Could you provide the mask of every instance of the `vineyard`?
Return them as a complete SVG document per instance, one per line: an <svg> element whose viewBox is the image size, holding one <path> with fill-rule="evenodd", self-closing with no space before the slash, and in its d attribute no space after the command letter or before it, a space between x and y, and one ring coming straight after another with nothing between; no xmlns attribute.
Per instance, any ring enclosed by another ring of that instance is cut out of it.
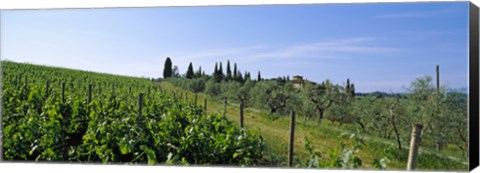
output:
<svg viewBox="0 0 480 173"><path fill-rule="evenodd" d="M447 93L441 101L435 96L427 78L418 81L420 88L430 93L393 96L356 96L353 85L347 80L346 87L326 81L319 84L306 83L303 89L295 89L290 80L284 78L265 80L259 74L257 80L252 80L248 72L242 78L240 72L224 75L218 71L210 76L199 70L196 74L191 70L184 76L177 74L173 77L161 79L153 79L123 76L68 69L2 61L2 91L3 159L7 161L50 161L74 163L95 163L201 165L287 166L313 168L366 169L405 169L407 160L411 126L414 121L431 125L424 131L417 163L420 170L466 170L464 130L466 95L457 93ZM288 116L290 111L297 112L298 117L295 138L289 131L292 124ZM437 104L442 104L438 110L432 109ZM436 129L447 127L443 132Z"/></svg>
<svg viewBox="0 0 480 173"><path fill-rule="evenodd" d="M161 88L157 83L149 79L96 73L83 71L1 61L2 78L3 152L4 161L41 161L122 163L141 164L207 164L256 165L262 162L264 145L262 137L254 131L247 131L236 126L223 115L216 113L206 113L203 106L180 99L171 92Z"/></svg>

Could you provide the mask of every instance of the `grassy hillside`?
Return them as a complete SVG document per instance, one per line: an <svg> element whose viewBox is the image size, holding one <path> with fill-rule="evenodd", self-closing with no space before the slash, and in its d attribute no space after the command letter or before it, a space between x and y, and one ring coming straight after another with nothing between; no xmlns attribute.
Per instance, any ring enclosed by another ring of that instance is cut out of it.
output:
<svg viewBox="0 0 480 173"><path fill-rule="evenodd" d="M295 165L302 166L306 164L310 156L305 147L305 137L311 140L314 149L321 154L322 159L326 160L330 159L328 155L329 150L333 150L339 146L339 141L343 141L347 145L353 141L341 135L355 133L357 128L353 125L348 124L340 126L333 124L328 120L324 120L319 124L314 120L306 120L301 118L297 118L295 137ZM290 121L289 117L272 118L266 111L250 108L245 109L244 123L246 129L258 130L263 137L267 146L267 151L265 154L266 165L287 166L288 153L289 125ZM366 139L362 148L358 154L363 163L361 169L374 169L374 159L380 159L388 155L390 161L387 165L387 169L392 170L405 170L407 161L408 149L398 150L393 142L373 136L361 134L357 133ZM439 152L429 148L420 148L420 152L417 164L417 170L466 170L468 166L466 158L462 158L460 153L452 149L443 150ZM223 103L219 100L215 100L204 94L198 94L199 99L198 104L203 104L203 98L208 98L207 112L223 113L224 108ZM239 127L239 104L235 103L228 103L226 117L234 121ZM179 93L188 93L189 97L193 102L194 93L175 87L171 84L166 82L162 82L160 87ZM405 145L409 145L405 141Z"/></svg>

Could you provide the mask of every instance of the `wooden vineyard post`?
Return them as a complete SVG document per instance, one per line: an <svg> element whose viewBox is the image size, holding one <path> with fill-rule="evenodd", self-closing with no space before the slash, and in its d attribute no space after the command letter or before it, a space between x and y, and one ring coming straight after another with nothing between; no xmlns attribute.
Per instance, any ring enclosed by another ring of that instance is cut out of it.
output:
<svg viewBox="0 0 480 173"><path fill-rule="evenodd" d="M62 82L62 101L65 102L65 82Z"/></svg>
<svg viewBox="0 0 480 173"><path fill-rule="evenodd" d="M196 107L197 105L197 94L195 94L195 98L194 101Z"/></svg>
<svg viewBox="0 0 480 173"><path fill-rule="evenodd" d="M409 151L408 161L407 164L407 171L410 171L415 170L416 164L416 159L421 139L420 137L423 126L424 125L418 124L414 124L413 127L411 137L411 141Z"/></svg>
<svg viewBox="0 0 480 173"><path fill-rule="evenodd" d="M129 88L129 92L131 95L132 91L132 88L130 86Z"/></svg>
<svg viewBox="0 0 480 173"><path fill-rule="evenodd" d="M143 98L144 94L142 93L140 93L139 96L139 100L138 115L141 116L142 116L142 110L143 102Z"/></svg>
<svg viewBox="0 0 480 173"><path fill-rule="evenodd" d="M185 96L185 102L188 103L188 93L186 93Z"/></svg>
<svg viewBox="0 0 480 173"><path fill-rule="evenodd" d="M243 111L244 107L243 103L240 103L240 127L243 128L244 128L244 109Z"/></svg>
<svg viewBox="0 0 480 173"><path fill-rule="evenodd" d="M173 91L173 99L175 102L176 98L176 95Z"/></svg>
<svg viewBox="0 0 480 173"><path fill-rule="evenodd" d="M440 78L439 65L436 65L436 90L437 98L435 102L436 112L436 116L439 116L440 112L439 108L439 104L438 103L440 99ZM441 150L443 143L442 139L441 141L437 140L436 143L436 148L438 151Z"/></svg>
<svg viewBox="0 0 480 173"><path fill-rule="evenodd" d="M226 115L227 103L227 99L225 96L223 99L223 104L224 108L223 115L224 117Z"/></svg>
<svg viewBox="0 0 480 173"><path fill-rule="evenodd" d="M440 84L439 77L439 65L436 65L436 90L438 96L439 94L439 90L440 86L439 82Z"/></svg>
<svg viewBox="0 0 480 173"><path fill-rule="evenodd" d="M205 115L207 111L207 98L204 98L204 105Z"/></svg>
<svg viewBox="0 0 480 173"><path fill-rule="evenodd" d="M294 156L293 158L294 150L294 139L295 121L295 113L293 110L291 113L290 131L290 135L289 148L288 165L289 167L293 167L293 162Z"/></svg>

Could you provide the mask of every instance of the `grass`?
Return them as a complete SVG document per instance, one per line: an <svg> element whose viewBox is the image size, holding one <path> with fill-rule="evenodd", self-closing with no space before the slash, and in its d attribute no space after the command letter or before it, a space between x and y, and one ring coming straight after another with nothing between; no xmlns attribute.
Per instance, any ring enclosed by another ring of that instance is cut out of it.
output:
<svg viewBox="0 0 480 173"><path fill-rule="evenodd" d="M250 108L246 108L244 114L244 124L246 129L253 130L257 130L263 137L267 148L265 152L265 161L264 166L286 166L288 155L289 128L290 118L286 116L273 119L266 111ZM295 166L308 161L309 155L305 148L304 136L308 137L311 141L314 149L322 154L322 158L326 158L327 152L337 147L341 141L347 144L351 142L349 139L342 138L341 134L354 132L355 125L345 124L340 127L331 123L326 119L317 124L316 120L306 120L297 115L294 144L294 148ZM386 150L391 151L392 158L386 169L393 170L405 170L408 153L407 149L397 150L394 142L379 137L361 134L363 136L367 138L366 142L366 146L361 149L358 155L363 161L362 169L373 169L373 160L376 158L380 159L386 155ZM457 157L459 152L455 154L454 150L448 150L440 152L429 149L422 149L418 157L417 170L467 170L468 166L461 163L467 160ZM205 94L198 93L198 104L203 105L204 98L207 98L207 113L219 113L223 114L224 106L220 100L214 100ZM239 103L228 103L225 117L234 122L238 122L236 126L239 126ZM188 93L188 98L191 103L194 99L194 93L175 87L169 83L161 82L161 87L165 89L179 93ZM453 154L454 159L450 159L446 156L452 156ZM403 145L409 144L404 141Z"/></svg>

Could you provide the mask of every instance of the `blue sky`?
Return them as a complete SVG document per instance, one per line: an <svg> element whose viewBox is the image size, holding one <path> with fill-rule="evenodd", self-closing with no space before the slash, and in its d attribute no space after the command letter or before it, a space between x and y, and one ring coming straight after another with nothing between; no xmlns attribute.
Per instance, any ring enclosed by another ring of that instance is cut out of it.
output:
<svg viewBox="0 0 480 173"><path fill-rule="evenodd" d="M254 77L260 69L263 77L271 77L301 75L310 80L318 82L328 79L336 83L344 83L348 77L359 92L380 91L391 92L401 92L416 78L426 75L435 76L435 65L439 64L441 72L441 84L454 88L466 87L468 74L468 2L457 2L453 3L387 3L249 6L193 7L125 8L33 10L1 11L1 57L8 60L65 67L132 76L161 77L165 57L171 57L174 65L178 66L181 73L185 73L189 62L193 63L195 70L200 66L209 74L213 71L215 62L222 61L225 69L226 61L236 62L242 72L249 71Z"/></svg>

